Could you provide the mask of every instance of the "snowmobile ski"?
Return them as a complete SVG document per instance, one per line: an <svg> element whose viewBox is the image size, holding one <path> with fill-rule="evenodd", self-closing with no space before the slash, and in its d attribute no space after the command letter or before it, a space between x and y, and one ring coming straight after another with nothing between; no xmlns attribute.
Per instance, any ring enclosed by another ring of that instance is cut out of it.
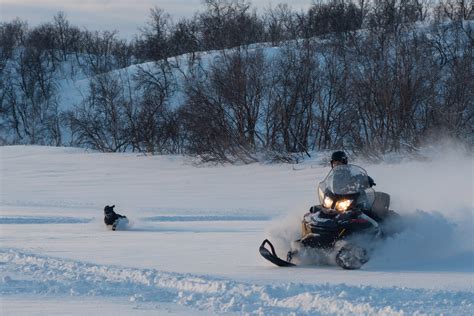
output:
<svg viewBox="0 0 474 316"><path fill-rule="evenodd" d="M296 266L296 265L290 262L284 260L278 257L275 251L274 247L268 239L265 239L262 243L259 249L260 254L266 259L276 265L282 267L287 267ZM271 251L264 246L267 244L270 246Z"/></svg>

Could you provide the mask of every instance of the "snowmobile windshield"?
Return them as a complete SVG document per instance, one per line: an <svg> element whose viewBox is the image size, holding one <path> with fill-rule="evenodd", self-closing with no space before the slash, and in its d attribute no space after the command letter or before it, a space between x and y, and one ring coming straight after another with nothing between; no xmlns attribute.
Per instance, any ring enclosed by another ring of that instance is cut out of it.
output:
<svg viewBox="0 0 474 316"><path fill-rule="evenodd" d="M340 165L333 168L327 176L324 181L320 182L320 189L324 192L327 190L331 191L333 194L342 195L348 195L358 193L367 189L370 188L368 175L364 169L360 167L355 165L348 164L346 165Z"/></svg>

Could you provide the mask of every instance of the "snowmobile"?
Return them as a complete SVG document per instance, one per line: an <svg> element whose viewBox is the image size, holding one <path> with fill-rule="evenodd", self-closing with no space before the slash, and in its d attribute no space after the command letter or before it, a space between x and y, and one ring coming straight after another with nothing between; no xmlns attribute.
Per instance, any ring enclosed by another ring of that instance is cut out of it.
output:
<svg viewBox="0 0 474 316"><path fill-rule="evenodd" d="M320 181L317 191L321 205L312 206L304 216L302 222L302 237L292 243L285 260L279 258L272 243L268 239L264 240L259 249L260 254L266 259L278 266L292 266L311 263L326 264L336 264L345 269L358 269L369 260L369 254L374 241L378 239L383 235L382 228L378 221L382 222L388 215L395 213L389 210L390 197L387 193L377 192L371 187L367 173L363 168L350 164L335 166L321 183Z"/></svg>

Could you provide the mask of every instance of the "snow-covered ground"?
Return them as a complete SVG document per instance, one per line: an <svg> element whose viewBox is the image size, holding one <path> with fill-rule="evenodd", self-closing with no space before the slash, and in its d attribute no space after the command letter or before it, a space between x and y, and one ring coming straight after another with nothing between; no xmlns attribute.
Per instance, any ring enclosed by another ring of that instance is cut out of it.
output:
<svg viewBox="0 0 474 316"><path fill-rule="evenodd" d="M298 165L278 164L256 164L237 166L203 166L183 157L96 153L80 149L27 146L0 146L1 161L0 268L0 315L88 314L97 315L172 314L187 315L232 314L295 314L380 315L425 314L470 315L474 312L474 157L454 149L434 152L427 160L363 165L377 183L376 189L391 193L392 208L401 213L408 224L404 232L385 241L361 270L347 271L331 266L315 267L277 268L258 256L258 246L266 236L276 241L279 252L284 253L285 243L298 236L302 214L316 201L316 185L330 169L316 158ZM132 223L128 230L112 232L103 226L103 206L115 203L117 212L128 216Z"/></svg>

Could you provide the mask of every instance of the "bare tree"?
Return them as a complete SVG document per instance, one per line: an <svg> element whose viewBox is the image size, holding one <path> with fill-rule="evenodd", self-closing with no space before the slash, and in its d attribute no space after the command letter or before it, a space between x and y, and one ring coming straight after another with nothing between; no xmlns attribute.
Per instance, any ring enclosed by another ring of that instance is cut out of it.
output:
<svg viewBox="0 0 474 316"><path fill-rule="evenodd" d="M238 141L242 146L246 146L250 149L255 149L257 133L257 123L260 116L260 112L265 85L264 73L267 71L263 53L260 49L253 50L243 49L237 49L229 54L225 52L221 54L220 61L214 64L211 71L211 83L215 88L216 93L222 96L223 104L230 116L232 125L235 127L238 137Z"/></svg>
<svg viewBox="0 0 474 316"><path fill-rule="evenodd" d="M3 71L8 60L13 58L13 54L14 50L18 48L25 41L25 37L27 33L27 26L26 22L16 19L9 23L0 23L0 41L1 45L0 54L0 76Z"/></svg>
<svg viewBox="0 0 474 316"><path fill-rule="evenodd" d="M101 151L110 152L125 151L131 144L131 136L132 138L130 123L127 117L126 112L133 100L124 95L123 82L115 75L109 73L97 76L91 81L89 94L68 116L72 132L77 138L73 144L88 146Z"/></svg>
<svg viewBox="0 0 474 316"><path fill-rule="evenodd" d="M180 143L179 124L175 111L169 103L169 99L176 92L176 81L172 71L171 65L165 61L157 62L152 67L146 66L140 67L135 79L138 88L142 94L142 98L135 108L136 114L131 113L129 115L132 126L133 140L134 148L151 153L176 153L181 150L176 145Z"/></svg>
<svg viewBox="0 0 474 316"><path fill-rule="evenodd" d="M175 26L171 32L169 43L171 53L175 56L180 55L184 53L195 53L201 49L201 45L199 37L199 28L198 23L195 19L193 20L181 19Z"/></svg>
<svg viewBox="0 0 474 316"><path fill-rule="evenodd" d="M264 29L263 24L258 17L255 12L250 10L250 2L243 0L204 0L207 10L199 16L202 44L204 49L208 50L213 49L229 48L258 42L263 39Z"/></svg>
<svg viewBox="0 0 474 316"><path fill-rule="evenodd" d="M303 41L300 43L287 43L281 50L281 52L273 66L276 70L271 83L271 95L269 111L270 118L266 119L268 127L272 127L269 138L272 142L270 144L271 149L279 150L290 153L297 152L304 152L308 150L313 116L313 109L316 99L316 78L318 74L317 60L315 57L314 45L309 41Z"/></svg>
<svg viewBox="0 0 474 316"><path fill-rule="evenodd" d="M472 0L442 0L436 8L437 16L438 19L442 19L446 18L452 21L470 20L474 19L474 6Z"/></svg>
<svg viewBox="0 0 474 316"><path fill-rule="evenodd" d="M352 1L340 0L332 0L328 2L319 1L313 3L308 12L308 26L306 26L312 30L310 32L312 36L330 33L336 33L349 31L359 29L362 25L365 12L364 3L363 1L359 2L359 6Z"/></svg>
<svg viewBox="0 0 474 316"><path fill-rule="evenodd" d="M257 126L260 114L264 84L264 69L265 65L262 52L236 49L232 53L222 52L219 57L208 70L197 66L187 79L187 101L181 112L184 119L189 138L188 149L191 153L199 154L204 160L223 161L255 161L256 140L258 137Z"/></svg>
<svg viewBox="0 0 474 316"><path fill-rule="evenodd" d="M437 97L434 101L428 112L429 119L426 125L431 134L437 130L454 137L468 142L472 145L474 140L472 136L473 134L474 106L473 100L474 78L472 67L473 61L473 48L474 42L472 39L473 30L471 25L464 26L455 22L448 27L440 28L436 28L435 36L430 36L430 43L439 54L437 57L441 75L436 87Z"/></svg>
<svg viewBox="0 0 474 316"><path fill-rule="evenodd" d="M6 123L7 128L11 128L15 135L13 141L14 143L35 144L50 144L59 145L61 141L57 123L58 105L55 97L56 93L56 81L54 75L56 67L55 63L47 57L44 51L33 48L29 48L22 51L18 59L14 62L12 61L9 66L2 75L4 90L2 100Z"/></svg>
<svg viewBox="0 0 474 316"><path fill-rule="evenodd" d="M123 40L117 39L117 32L110 32L106 31L100 32L91 32L87 31L83 33L81 46L83 47L83 53L76 55L76 61L83 69L85 73L91 76L108 72L118 68L129 66L131 62L131 50Z"/></svg>
<svg viewBox="0 0 474 316"><path fill-rule="evenodd" d="M54 48L61 53L61 61L67 61L69 55L74 53L80 51L81 35L81 31L76 27L70 25L66 15L64 12L60 11L54 16L53 21L54 21L53 25L55 30L54 39L56 43Z"/></svg>
<svg viewBox="0 0 474 316"><path fill-rule="evenodd" d="M298 33L297 21L297 17L296 13L292 11L287 4L278 4L275 8L271 8L266 11L263 17L265 25L267 37L267 41L271 41L272 45L277 45L284 41L296 38Z"/></svg>
<svg viewBox="0 0 474 316"><path fill-rule="evenodd" d="M170 15L160 8L155 7L150 10L150 17L146 26L141 29L141 33L135 44L135 50L136 54L140 59L157 61L169 56L171 52L168 42L172 32L172 24Z"/></svg>
<svg viewBox="0 0 474 316"><path fill-rule="evenodd" d="M317 78L315 110L314 114L315 118L314 122L315 128L314 134L315 138L315 148L320 149L343 148L346 135L351 132L352 121L350 116L351 112L349 105L350 96L349 95L350 88L349 81L349 65L344 63L344 59L339 56L336 51L327 47L321 53L321 63L319 73L321 74Z"/></svg>

